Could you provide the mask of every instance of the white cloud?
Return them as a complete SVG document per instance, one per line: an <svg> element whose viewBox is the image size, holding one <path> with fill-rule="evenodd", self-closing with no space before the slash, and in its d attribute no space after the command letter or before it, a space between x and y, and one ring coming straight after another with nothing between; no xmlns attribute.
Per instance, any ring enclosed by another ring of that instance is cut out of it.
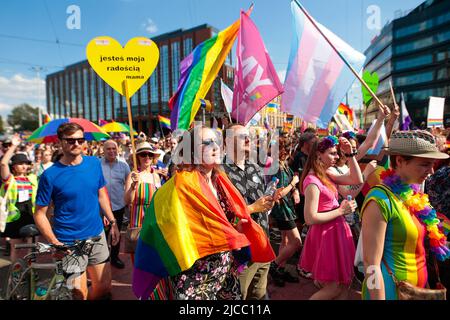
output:
<svg viewBox="0 0 450 320"><path fill-rule="evenodd" d="M153 34L151 33L156 33L158 31L158 27L157 26L152 19L148 18L147 21L142 24L142 26L148 33Z"/></svg>
<svg viewBox="0 0 450 320"><path fill-rule="evenodd" d="M20 74L16 74L10 78L0 76L0 115L5 117L9 114L13 107L23 103L27 103L33 106L40 106L42 110L47 110L44 106L46 97L45 94L45 80L36 78L28 78Z"/></svg>

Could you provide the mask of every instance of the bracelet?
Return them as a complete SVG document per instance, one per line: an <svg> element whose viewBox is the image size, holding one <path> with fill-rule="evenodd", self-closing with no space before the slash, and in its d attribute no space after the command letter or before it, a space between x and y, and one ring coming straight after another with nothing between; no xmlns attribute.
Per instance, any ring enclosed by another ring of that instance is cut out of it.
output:
<svg viewBox="0 0 450 320"><path fill-rule="evenodd" d="M353 153L347 154L345 153L344 155L348 158L356 156L358 153L358 151L356 150L352 152Z"/></svg>
<svg viewBox="0 0 450 320"><path fill-rule="evenodd" d="M109 221L110 225L112 226L112 225L116 224L116 220L114 219L110 220Z"/></svg>

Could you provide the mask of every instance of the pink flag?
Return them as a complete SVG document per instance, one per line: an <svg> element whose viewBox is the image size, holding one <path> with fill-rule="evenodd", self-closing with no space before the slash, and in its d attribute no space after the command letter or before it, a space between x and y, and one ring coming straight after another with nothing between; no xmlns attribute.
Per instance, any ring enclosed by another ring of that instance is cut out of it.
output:
<svg viewBox="0 0 450 320"><path fill-rule="evenodd" d="M238 36L237 53L237 62L234 88L232 117L241 123L245 124L250 121L256 113L272 100L284 92L275 69L266 50L261 37L255 25L245 12L241 12L241 25Z"/></svg>

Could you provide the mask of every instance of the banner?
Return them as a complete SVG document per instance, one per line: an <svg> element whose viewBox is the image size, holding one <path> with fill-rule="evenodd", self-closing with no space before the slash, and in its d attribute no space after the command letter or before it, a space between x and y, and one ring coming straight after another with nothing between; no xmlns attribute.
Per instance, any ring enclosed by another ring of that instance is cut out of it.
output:
<svg viewBox="0 0 450 320"><path fill-rule="evenodd" d="M431 97L431 95L429 101L428 114L427 123L427 127L443 127L445 99L446 98L435 97Z"/></svg>

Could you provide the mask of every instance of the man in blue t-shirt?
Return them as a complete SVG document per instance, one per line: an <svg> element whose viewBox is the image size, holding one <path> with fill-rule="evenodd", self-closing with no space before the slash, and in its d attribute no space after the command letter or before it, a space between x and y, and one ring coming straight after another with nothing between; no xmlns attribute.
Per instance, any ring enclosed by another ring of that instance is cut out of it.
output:
<svg viewBox="0 0 450 320"><path fill-rule="evenodd" d="M36 200L35 223L46 240L55 245L71 244L76 240L84 240L101 235L99 243L93 246L93 250L89 255L73 252L64 258L63 264L66 273L71 274L70 283L74 288L74 294L85 300L88 295L86 269L92 282L92 289L89 295L89 299L98 299L110 295L111 287L111 270L108 262L109 252L99 207L104 211L106 218L111 226L112 243L117 244L119 237L119 231L112 211L100 162L97 158L82 156L83 148L85 141L83 128L75 123L64 123L58 129L58 137L61 143L63 154L62 158L51 167L43 173L40 180ZM51 225L46 215L49 206L53 201L54 207L53 223Z"/></svg>

